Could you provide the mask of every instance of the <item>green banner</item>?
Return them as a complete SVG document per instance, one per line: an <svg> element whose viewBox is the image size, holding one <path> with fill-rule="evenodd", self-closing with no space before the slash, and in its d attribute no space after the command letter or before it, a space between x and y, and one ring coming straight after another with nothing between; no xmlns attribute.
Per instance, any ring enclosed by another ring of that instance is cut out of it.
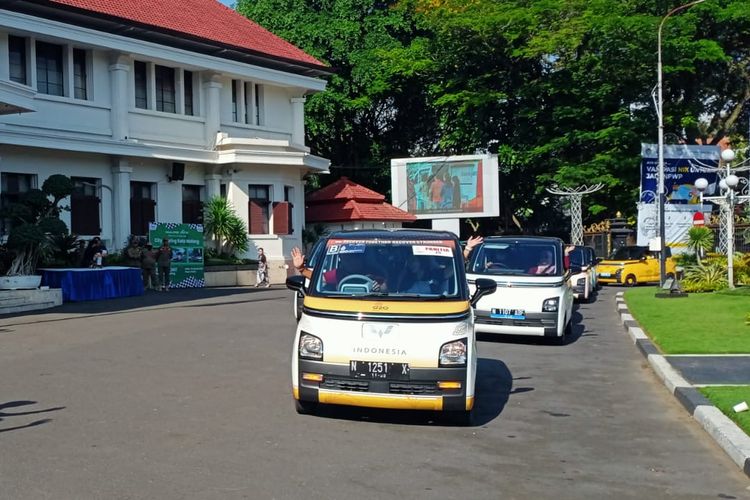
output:
<svg viewBox="0 0 750 500"><path fill-rule="evenodd" d="M164 239L168 239L173 252L170 274L170 288L197 288L205 286L204 273L204 232L202 224L158 223L149 223L149 239L155 249L160 247Z"/></svg>

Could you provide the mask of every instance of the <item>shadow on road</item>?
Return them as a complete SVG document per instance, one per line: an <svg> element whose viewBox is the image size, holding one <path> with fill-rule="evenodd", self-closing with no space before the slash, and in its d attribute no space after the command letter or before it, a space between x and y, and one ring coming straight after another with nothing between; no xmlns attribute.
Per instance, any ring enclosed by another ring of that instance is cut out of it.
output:
<svg viewBox="0 0 750 500"><path fill-rule="evenodd" d="M499 416L507 403L510 395L533 391L533 387L523 387L513 388L513 378L507 366L500 360L484 358L479 358L477 364L477 376L476 380L474 413L471 426L480 426L485 425ZM320 417L356 421L403 425L418 425L455 426L442 412L401 410L389 410L327 405L319 405L316 415Z"/></svg>
<svg viewBox="0 0 750 500"><path fill-rule="evenodd" d="M9 315L0 315L0 321L18 318L25 320L18 323L9 322L3 323L3 327L14 326L31 322L38 323L69 320L90 316L102 316L120 314L146 308L168 309L186 307L204 307L256 302L271 300L280 300L278 294L269 295L268 292L281 291L281 287L268 289L264 288L260 289L248 287L234 287L228 288L177 289L166 292L149 292L142 296L83 302L69 302L53 309ZM183 304L186 302L227 298L231 297L236 300L210 303L190 304ZM57 314L72 315L61 318L44 319L44 315L55 315Z"/></svg>
<svg viewBox="0 0 750 500"><path fill-rule="evenodd" d="M7 412L4 410L11 408L15 408L23 406L33 405L37 403L36 401L12 401L0 404L0 421L2 421L9 417L14 417L25 416L49 412L65 409L65 407L55 407L39 410L35 410L15 412ZM37 420L27 424L4 428L0 428L0 433L33 427L45 424L52 421L52 419L49 418L45 419Z"/></svg>
<svg viewBox="0 0 750 500"><path fill-rule="evenodd" d="M528 345L545 345L566 346L575 343L583 336L586 329L583 323L583 317L576 307L572 314L571 334L567 335L562 340L557 337L527 336L523 335L512 335L483 333L477 332L477 341L487 342L517 344Z"/></svg>

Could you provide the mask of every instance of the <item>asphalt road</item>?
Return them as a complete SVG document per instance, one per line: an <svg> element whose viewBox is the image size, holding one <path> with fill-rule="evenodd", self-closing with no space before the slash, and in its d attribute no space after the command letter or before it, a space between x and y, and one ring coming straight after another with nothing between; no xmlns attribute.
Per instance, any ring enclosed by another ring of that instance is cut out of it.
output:
<svg viewBox="0 0 750 500"><path fill-rule="evenodd" d="M287 290L226 289L172 292L134 299L67 306L50 313L0 319L0 499L170 499L517 498L750 498L749 481L663 388L619 327L610 290L603 292L597 303L579 308L573 341L564 347L513 339L481 341L477 404L478 426L467 428L448 426L430 414L328 408L321 416L298 416L292 408L289 367L294 325Z"/></svg>

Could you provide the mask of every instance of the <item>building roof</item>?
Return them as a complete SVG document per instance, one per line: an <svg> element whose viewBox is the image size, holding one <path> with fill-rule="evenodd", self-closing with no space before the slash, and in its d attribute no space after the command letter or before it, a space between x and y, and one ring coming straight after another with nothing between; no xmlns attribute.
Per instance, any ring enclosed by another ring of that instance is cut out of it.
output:
<svg viewBox="0 0 750 500"><path fill-rule="evenodd" d="M342 178L332 184L310 194L307 198L306 219L307 223L323 223L357 221L377 221L410 222L415 221L416 217L386 202L385 196L358 184L343 176Z"/></svg>
<svg viewBox="0 0 750 500"><path fill-rule="evenodd" d="M282 39L230 8L215 0L49 0L49 3L93 14L115 18L140 25L184 35L227 46L247 52L263 54L277 58L306 65L325 67L321 62L292 44Z"/></svg>

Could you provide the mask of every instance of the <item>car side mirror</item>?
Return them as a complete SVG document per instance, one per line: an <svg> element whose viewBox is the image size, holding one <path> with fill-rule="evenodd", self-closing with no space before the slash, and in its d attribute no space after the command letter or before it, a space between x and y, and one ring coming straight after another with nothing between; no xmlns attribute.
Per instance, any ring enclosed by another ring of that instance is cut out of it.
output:
<svg viewBox="0 0 750 500"><path fill-rule="evenodd" d="M595 261L597 264L602 262L604 259L601 257L596 257Z"/></svg>
<svg viewBox="0 0 750 500"><path fill-rule="evenodd" d="M475 307L478 302L483 296L491 294L495 292L497 287L497 284L494 280L485 278L476 278L475 285L476 289L470 300L471 306Z"/></svg>
<svg viewBox="0 0 750 500"><path fill-rule="evenodd" d="M570 270L571 274L577 274L585 270L583 267L575 266L571 266Z"/></svg>
<svg viewBox="0 0 750 500"><path fill-rule="evenodd" d="M300 294L305 295L305 277L301 275L296 275L287 278L286 283L287 288Z"/></svg>

